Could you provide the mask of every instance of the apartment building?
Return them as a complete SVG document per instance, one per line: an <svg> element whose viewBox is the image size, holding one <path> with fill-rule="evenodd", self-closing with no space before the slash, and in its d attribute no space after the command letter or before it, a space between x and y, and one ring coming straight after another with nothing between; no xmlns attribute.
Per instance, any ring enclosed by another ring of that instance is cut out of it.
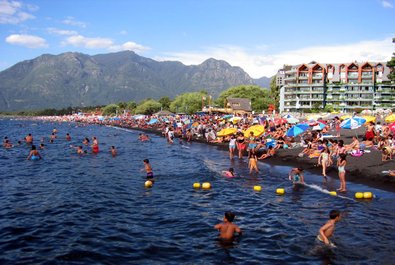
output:
<svg viewBox="0 0 395 265"><path fill-rule="evenodd" d="M286 65L277 72L276 79L277 86L280 86L280 111L295 112L302 112L305 110L315 108L324 108L327 106L331 106L336 110L344 112L353 112L358 109L368 109L372 110L380 108L395 108L395 83L391 83L387 77L391 69L386 66L386 62L368 62L360 63L356 62L337 64L321 64L314 61L308 64L292 65Z"/></svg>

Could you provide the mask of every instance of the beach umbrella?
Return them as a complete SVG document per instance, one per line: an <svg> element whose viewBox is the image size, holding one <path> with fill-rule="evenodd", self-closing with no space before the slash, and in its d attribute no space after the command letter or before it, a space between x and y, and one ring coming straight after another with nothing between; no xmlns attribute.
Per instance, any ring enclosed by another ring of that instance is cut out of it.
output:
<svg viewBox="0 0 395 265"><path fill-rule="evenodd" d="M287 131L286 135L290 137L299 135L300 134L306 131L309 127L309 125L308 124L300 123L302 124L297 124L293 126Z"/></svg>
<svg viewBox="0 0 395 265"><path fill-rule="evenodd" d="M199 122L195 122L190 126L194 127L198 127L199 126Z"/></svg>
<svg viewBox="0 0 395 265"><path fill-rule="evenodd" d="M145 115L137 115L133 116L133 119L144 119L145 117Z"/></svg>
<svg viewBox="0 0 395 265"><path fill-rule="evenodd" d="M250 137L250 132L253 132L255 137L259 137L260 136L264 133L265 129L264 126L260 125L254 125L250 127L244 132L244 136L246 137Z"/></svg>
<svg viewBox="0 0 395 265"><path fill-rule="evenodd" d="M233 115L229 114L227 115L225 115L221 118L225 119L229 119L233 117Z"/></svg>
<svg viewBox="0 0 395 265"><path fill-rule="evenodd" d="M287 120L283 118L275 118L274 121L275 124L278 125L287 123Z"/></svg>
<svg viewBox="0 0 395 265"><path fill-rule="evenodd" d="M236 123L242 119L241 117L233 117L228 120L235 123Z"/></svg>
<svg viewBox="0 0 395 265"><path fill-rule="evenodd" d="M295 118L290 114L286 114L288 115L284 115L283 118L287 119L291 118Z"/></svg>
<svg viewBox="0 0 395 265"><path fill-rule="evenodd" d="M385 122L389 123L394 122L395 122L395 114L392 114L390 115L385 118Z"/></svg>
<svg viewBox="0 0 395 265"><path fill-rule="evenodd" d="M320 114L312 114L308 116L307 115L306 120L310 121L314 120L314 121L318 120L321 116Z"/></svg>
<svg viewBox="0 0 395 265"><path fill-rule="evenodd" d="M343 120L348 119L354 117L352 115L348 114L342 116L341 115L340 120Z"/></svg>
<svg viewBox="0 0 395 265"><path fill-rule="evenodd" d="M150 120L147 124L152 125L150 124L154 124L158 122L158 119L154 119L154 118Z"/></svg>
<svg viewBox="0 0 395 265"><path fill-rule="evenodd" d="M360 127L362 127L360 126L366 122L367 121L363 118L354 116L354 117L346 119L340 124L340 127L344 129L356 129Z"/></svg>
<svg viewBox="0 0 395 265"><path fill-rule="evenodd" d="M366 121L366 123L373 122L377 121L376 120L376 117L367 115L363 116L363 117Z"/></svg>
<svg viewBox="0 0 395 265"><path fill-rule="evenodd" d="M288 123L293 124L295 124L299 122L299 119L292 117L286 119Z"/></svg>
<svg viewBox="0 0 395 265"><path fill-rule="evenodd" d="M323 130L326 125L326 124L319 122L318 121L317 125L316 125L311 129L314 130Z"/></svg>
<svg viewBox="0 0 395 265"><path fill-rule="evenodd" d="M225 128L221 130L217 133L217 136L222 137L231 135L236 133L237 131L237 129L235 128Z"/></svg>

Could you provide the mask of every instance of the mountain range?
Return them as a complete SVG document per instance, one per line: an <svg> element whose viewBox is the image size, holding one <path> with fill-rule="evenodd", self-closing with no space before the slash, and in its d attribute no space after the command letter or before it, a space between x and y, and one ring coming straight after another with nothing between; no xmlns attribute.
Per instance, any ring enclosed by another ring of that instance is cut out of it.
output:
<svg viewBox="0 0 395 265"><path fill-rule="evenodd" d="M205 90L215 97L224 90L237 85L251 85L255 84L268 88L271 79L266 77L254 80L241 68L232 66L224 61L210 58L198 65L187 66L178 61L165 61L161 62L148 58L140 56L130 50L116 53L102 54L92 56L80 53L69 52L58 55L45 54L31 60L22 61L7 69L0 72L0 111L38 110L48 108L57 108L104 105L111 103L134 100L137 102L143 99L150 98L158 99L164 96L173 98L181 93Z"/></svg>

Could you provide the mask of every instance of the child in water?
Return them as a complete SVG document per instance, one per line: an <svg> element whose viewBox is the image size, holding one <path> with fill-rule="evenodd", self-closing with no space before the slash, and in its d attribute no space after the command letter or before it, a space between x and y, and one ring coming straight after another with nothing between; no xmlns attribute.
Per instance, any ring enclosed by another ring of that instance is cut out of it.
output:
<svg viewBox="0 0 395 265"><path fill-rule="evenodd" d="M223 172L223 176L228 177L235 177L234 169L233 168L229 168L229 170L227 171L223 171L222 174Z"/></svg>
<svg viewBox="0 0 395 265"><path fill-rule="evenodd" d="M146 176L147 180L149 180L153 181L153 176L154 178L152 168L149 162L149 159L145 159L143 160L144 164L144 168L146 172L147 175Z"/></svg>
<svg viewBox="0 0 395 265"><path fill-rule="evenodd" d="M221 239L228 240L232 240L236 232L239 235L243 234L241 230L236 224L232 223L235 217L235 213L229 211L225 213L223 221L225 222L215 225L214 228L220 231L219 238Z"/></svg>
<svg viewBox="0 0 395 265"><path fill-rule="evenodd" d="M249 162L248 164L249 168L249 172L252 173L252 171L257 171L255 172L259 173L259 171L257 163L257 157L254 151L250 151L249 154Z"/></svg>
<svg viewBox="0 0 395 265"><path fill-rule="evenodd" d="M36 146L34 145L32 145L31 150L27 158L27 160L37 160L42 159L41 155L39 153L37 149L36 151Z"/></svg>
<svg viewBox="0 0 395 265"><path fill-rule="evenodd" d="M116 150L115 146L111 146L111 150L110 150L113 157L115 157L117 154L117 148Z"/></svg>
<svg viewBox="0 0 395 265"><path fill-rule="evenodd" d="M340 219L341 218L340 213L338 210L331 210L329 214L330 220L327 221L326 224L321 227L319 231L319 235L317 235L317 239L318 241L323 243L328 246L335 247L335 246L329 239L333 234L335 229L335 225Z"/></svg>

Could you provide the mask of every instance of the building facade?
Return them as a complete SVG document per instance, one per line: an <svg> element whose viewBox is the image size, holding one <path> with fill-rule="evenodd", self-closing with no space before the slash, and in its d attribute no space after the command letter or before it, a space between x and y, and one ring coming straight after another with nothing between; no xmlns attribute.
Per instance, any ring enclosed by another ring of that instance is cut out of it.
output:
<svg viewBox="0 0 395 265"><path fill-rule="evenodd" d="M276 82L280 88L280 111L293 112L302 112L307 109L322 108L332 106L334 110L345 112L352 112L362 109L395 108L395 83L391 83L387 76L392 70L386 66L386 62L371 62L357 63L357 62L338 64L323 64L312 62L308 64L292 65L286 65L278 71L276 78Z"/></svg>

